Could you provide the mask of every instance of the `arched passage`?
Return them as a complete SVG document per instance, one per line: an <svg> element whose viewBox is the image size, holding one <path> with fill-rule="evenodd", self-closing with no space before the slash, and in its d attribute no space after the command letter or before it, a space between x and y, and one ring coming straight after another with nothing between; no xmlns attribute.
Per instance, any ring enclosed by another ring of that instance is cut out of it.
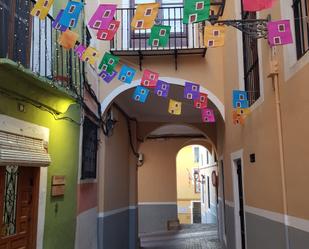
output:
<svg viewBox="0 0 309 249"><path fill-rule="evenodd" d="M168 100L151 94L146 103L142 104L131 99L135 86L139 85L140 81L136 81L129 85L122 85L113 90L102 102L102 111L104 115L110 109L112 113L111 118L115 121L113 131L110 137L105 137L100 146L100 172L101 186L99 190L100 202L100 211L102 217L99 221L99 228L112 233L114 227L121 226L121 220L129 219L130 228L121 232L123 240L111 240L108 236L101 241L109 248L118 247L128 237L126 231L134 234L165 230L168 220L177 219L176 166L176 156L178 152L184 145L196 140L205 141L215 149L217 141L218 123L224 123L224 107L217 97L212 93L203 88L200 90L209 94L209 106L215 110L217 123L209 124L202 123L200 110L194 108L192 102L183 99L183 88L185 80L170 78L160 78L171 83L170 97L183 102L183 113L179 116L170 115L167 111ZM147 217L147 222L142 224L137 217L143 215ZM140 155L141 167L137 167L136 153ZM134 239L130 234L129 241L134 249ZM166 133L162 132L162 128L169 127ZM107 220L105 213L111 214ZM181 128L186 128L185 133Z"/></svg>

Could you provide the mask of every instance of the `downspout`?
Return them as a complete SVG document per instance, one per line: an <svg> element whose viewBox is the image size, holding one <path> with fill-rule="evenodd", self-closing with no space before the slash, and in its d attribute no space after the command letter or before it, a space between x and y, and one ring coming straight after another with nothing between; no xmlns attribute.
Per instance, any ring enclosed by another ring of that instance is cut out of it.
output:
<svg viewBox="0 0 309 249"><path fill-rule="evenodd" d="M267 77L272 78L272 81L275 93L276 114L277 122L278 139L279 145L280 168L282 188L283 209L284 215L285 238L286 245L286 249L290 249L289 237L288 224L288 213L287 190L286 178L285 165L284 151L283 134L282 121L281 106L280 98L279 79L279 64L277 56L277 51L274 46L271 51L271 74Z"/></svg>

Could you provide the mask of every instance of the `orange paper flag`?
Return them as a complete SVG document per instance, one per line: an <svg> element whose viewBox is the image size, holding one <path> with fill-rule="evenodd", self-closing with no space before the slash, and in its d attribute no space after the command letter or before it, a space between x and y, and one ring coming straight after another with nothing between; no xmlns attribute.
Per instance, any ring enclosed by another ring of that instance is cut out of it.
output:
<svg viewBox="0 0 309 249"><path fill-rule="evenodd" d="M220 47L224 46L225 40L225 27L223 26L210 26L210 25L205 27L204 38L204 42L205 46L209 48L214 47Z"/></svg>
<svg viewBox="0 0 309 249"><path fill-rule="evenodd" d="M137 7L135 15L131 23L132 30L133 29L151 29L154 24L154 22L157 17L160 5L159 3L148 3L146 4L139 4Z"/></svg>
<svg viewBox="0 0 309 249"><path fill-rule="evenodd" d="M79 35L76 33L68 29L66 31L62 33L58 40L58 42L62 47L66 49L70 49L74 48L75 45L77 41Z"/></svg>

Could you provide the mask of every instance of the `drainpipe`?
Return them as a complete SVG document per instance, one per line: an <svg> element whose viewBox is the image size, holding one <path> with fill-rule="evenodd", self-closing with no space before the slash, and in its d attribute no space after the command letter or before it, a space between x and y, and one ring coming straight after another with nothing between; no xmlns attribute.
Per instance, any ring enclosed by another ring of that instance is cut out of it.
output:
<svg viewBox="0 0 309 249"><path fill-rule="evenodd" d="M284 153L283 134L282 122L281 107L280 99L279 82L279 64L277 56L277 50L273 46L271 54L271 74L267 77L272 78L272 81L275 93L276 113L277 120L278 140L279 144L280 164L282 191L283 206L284 216L285 238L286 245L286 249L290 249L289 237L288 224L288 213L287 190L286 178L285 165Z"/></svg>

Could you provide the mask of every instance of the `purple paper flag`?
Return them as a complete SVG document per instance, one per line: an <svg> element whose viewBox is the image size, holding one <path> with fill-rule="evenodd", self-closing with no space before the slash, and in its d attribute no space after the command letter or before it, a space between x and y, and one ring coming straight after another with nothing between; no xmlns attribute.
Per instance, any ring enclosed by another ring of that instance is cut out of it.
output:
<svg viewBox="0 0 309 249"><path fill-rule="evenodd" d="M117 5L115 4L100 4L93 16L91 18L88 24L91 28L98 30L108 29L110 23L113 19L116 11Z"/></svg>
<svg viewBox="0 0 309 249"><path fill-rule="evenodd" d="M59 21L62 16L62 15L64 11L62 8L58 14L56 18L52 24L52 27L57 30L60 30L62 32L66 31L68 27L65 26L60 24Z"/></svg>
<svg viewBox="0 0 309 249"><path fill-rule="evenodd" d="M289 44L293 43L293 41L290 24L290 20L281 20L277 21L270 21L267 26L268 28L268 40L271 47L275 46Z"/></svg>
<svg viewBox="0 0 309 249"><path fill-rule="evenodd" d="M184 98L191 100L193 99L194 100L198 99L200 95L200 85L194 83L188 82L185 83L184 92Z"/></svg>
<svg viewBox="0 0 309 249"><path fill-rule="evenodd" d="M112 74L110 74L107 72L103 70L103 72L102 70L99 74L99 77L103 79L106 83L109 83L116 77L117 73L116 71L113 71Z"/></svg>
<svg viewBox="0 0 309 249"><path fill-rule="evenodd" d="M155 90L155 94L162 97L168 97L169 90L170 88L170 84L166 82L159 80L158 79L157 84Z"/></svg>
<svg viewBox="0 0 309 249"><path fill-rule="evenodd" d="M208 123L214 123L215 121L215 117L214 112L213 110L209 108L204 108L206 109L202 109L202 118L203 122Z"/></svg>
<svg viewBox="0 0 309 249"><path fill-rule="evenodd" d="M82 56L86 49L86 47L81 44L77 46L74 50L75 52L79 58L80 59L82 59Z"/></svg>

